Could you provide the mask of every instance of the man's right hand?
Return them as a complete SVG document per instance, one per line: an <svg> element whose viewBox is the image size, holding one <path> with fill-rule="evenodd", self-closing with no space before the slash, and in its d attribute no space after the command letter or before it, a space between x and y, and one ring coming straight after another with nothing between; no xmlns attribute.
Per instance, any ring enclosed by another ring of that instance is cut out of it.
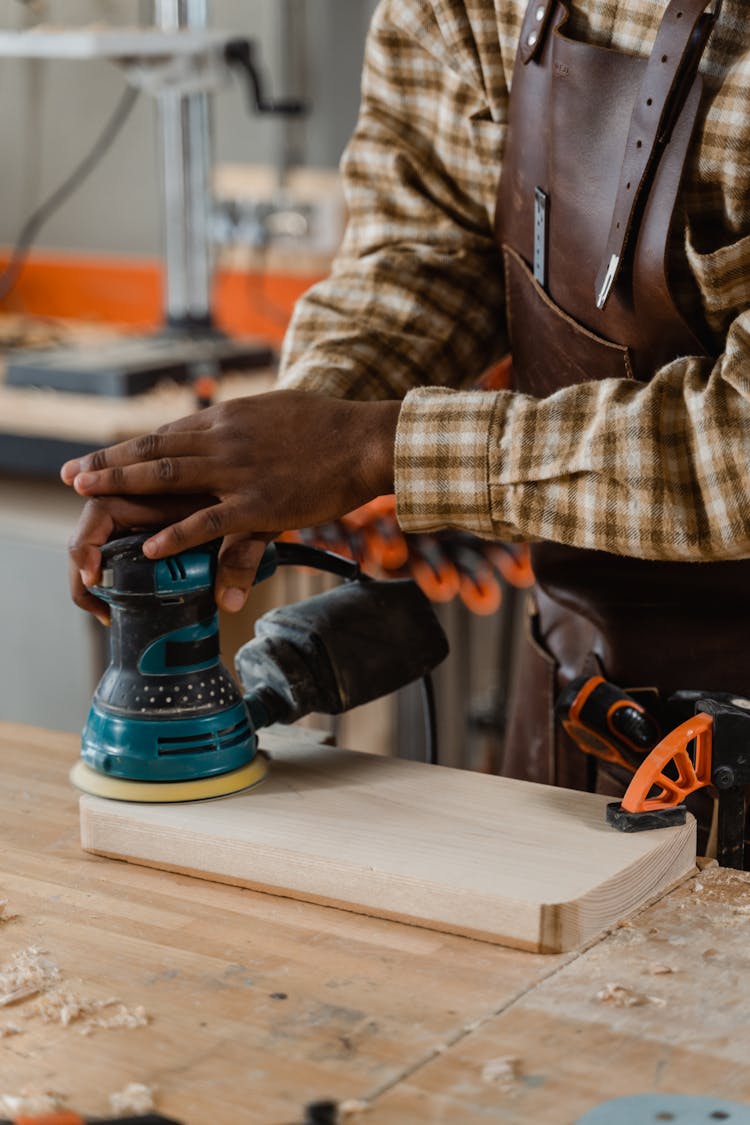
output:
<svg viewBox="0 0 750 1125"><path fill-rule="evenodd" d="M243 608L265 543L282 531L315 525L339 517L379 495L393 492L395 434L400 408L398 401L354 402L301 391L283 390L225 402L164 426L160 430L69 462L61 470L62 479L81 495L91 498L71 546L75 602L101 616L103 607L83 589L99 568L99 548L113 533L152 527L154 531L142 548L148 558L159 559L219 537L224 538L218 561L216 593L218 605L231 612Z"/></svg>

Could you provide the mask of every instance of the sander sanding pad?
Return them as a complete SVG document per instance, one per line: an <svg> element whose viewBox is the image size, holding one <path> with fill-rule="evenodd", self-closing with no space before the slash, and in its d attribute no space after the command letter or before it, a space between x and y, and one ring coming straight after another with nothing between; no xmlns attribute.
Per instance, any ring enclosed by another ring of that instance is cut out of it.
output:
<svg viewBox="0 0 750 1125"><path fill-rule="evenodd" d="M95 796L128 802L149 803L172 803L204 800L226 796L259 785L268 774L269 760L266 754L258 752L252 761L232 771L211 777L172 782L151 782L118 778L99 773L79 759L70 772L70 780L75 787L84 792Z"/></svg>

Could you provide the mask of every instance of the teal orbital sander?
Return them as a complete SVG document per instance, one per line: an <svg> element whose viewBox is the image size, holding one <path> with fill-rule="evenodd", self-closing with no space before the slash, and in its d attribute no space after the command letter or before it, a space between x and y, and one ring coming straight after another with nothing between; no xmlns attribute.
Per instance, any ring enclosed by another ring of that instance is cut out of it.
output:
<svg viewBox="0 0 750 1125"><path fill-rule="evenodd" d="M129 802L180 802L224 796L258 784L267 775L268 759L258 748L257 730L272 723L290 723L313 711L335 715L423 678L433 744L435 726L430 707L429 672L447 655L448 643L427 599L412 580L375 581L362 573L353 561L303 544L273 543L266 549L255 582L268 578L281 565L303 565L334 573L345 580L340 586L296 604L275 609L256 622L255 638L241 648L235 659L244 694L220 659L218 615L213 593L219 545L218 541L160 560L150 560L142 553L146 533L112 540L102 548L101 578L90 591L111 607L110 662L97 687L83 733L81 757L70 774L73 785L87 793Z"/></svg>

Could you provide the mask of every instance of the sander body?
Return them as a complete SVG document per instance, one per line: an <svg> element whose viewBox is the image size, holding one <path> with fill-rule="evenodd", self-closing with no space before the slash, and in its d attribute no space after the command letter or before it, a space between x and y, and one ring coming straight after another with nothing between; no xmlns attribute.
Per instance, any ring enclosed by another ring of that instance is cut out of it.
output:
<svg viewBox="0 0 750 1125"><path fill-rule="evenodd" d="M429 674L448 652L445 636L427 599L412 580L375 581L360 573L357 564L327 552L284 542L267 546L255 582L268 578L279 565L313 565L349 580L325 593L266 615L256 623L256 637L241 648L235 662L244 693L220 659L218 616L214 593L219 540L161 560L149 560L141 550L147 535L138 533L103 545L100 582L90 590L111 607L110 661L96 689L83 733L81 756L70 777L77 787L95 795L130 801L182 801L224 796L260 782L267 773L267 758L258 748L257 729L272 723L291 723L313 711L336 714L367 702Z"/></svg>
<svg viewBox="0 0 750 1125"><path fill-rule="evenodd" d="M246 768L257 756L257 741L242 694L220 658L218 615L213 593L218 544L214 543L162 560L150 560L141 552L145 535L133 535L103 546L101 580L91 591L111 607L110 662L96 689L83 733L81 760L74 781L90 792L94 784L98 794L126 799L176 799L164 785L178 784L188 798L220 795L248 785ZM263 775L262 760L253 772L255 781ZM225 781L206 786L203 782L214 777ZM197 792L184 784L198 781Z"/></svg>

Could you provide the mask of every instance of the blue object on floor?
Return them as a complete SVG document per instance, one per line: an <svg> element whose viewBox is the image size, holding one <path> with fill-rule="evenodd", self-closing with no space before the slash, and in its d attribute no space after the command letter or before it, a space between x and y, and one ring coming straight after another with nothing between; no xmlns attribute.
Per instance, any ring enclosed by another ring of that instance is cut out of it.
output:
<svg viewBox="0 0 750 1125"><path fill-rule="evenodd" d="M713 1097L669 1094L642 1094L617 1099L601 1104L578 1119L575 1125L661 1125L668 1122L674 1125L716 1125L722 1121L730 1125L750 1125L750 1106Z"/></svg>

